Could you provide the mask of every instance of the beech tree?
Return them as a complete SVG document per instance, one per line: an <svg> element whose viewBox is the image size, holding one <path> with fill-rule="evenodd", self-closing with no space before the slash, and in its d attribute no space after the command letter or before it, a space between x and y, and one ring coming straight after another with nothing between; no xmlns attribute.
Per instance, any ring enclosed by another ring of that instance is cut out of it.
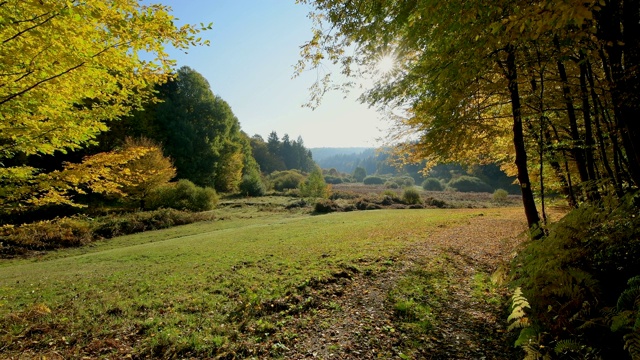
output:
<svg viewBox="0 0 640 360"><path fill-rule="evenodd" d="M153 97L153 85L167 80L173 63L163 48L168 44L178 49L206 43L196 36L202 29L187 25L177 28L168 7L161 5L142 5L138 0L101 0L63 1L9 0L0 3L0 184L4 189L0 192L10 197L8 189L17 189L16 185L47 177L44 173L38 176L36 169L18 166L9 167L2 164L15 157L69 151L93 143L96 136L107 129L106 121L119 119ZM154 59L150 61L139 58L141 51ZM56 198L61 201L64 197L47 197L51 202ZM48 183L42 183L44 192Z"/></svg>
<svg viewBox="0 0 640 360"><path fill-rule="evenodd" d="M342 74L349 77L346 84L334 84L329 74L312 88L312 105L316 104L327 89L352 85L354 76L374 78L375 84L361 99L388 112L397 126L391 141L400 142L397 153L404 162L427 160L427 164L454 162L465 164L497 161L518 177L529 227L536 229L541 221L534 200L534 190L544 195L544 175L550 172L568 198L595 200L607 180L618 193L630 185L638 185L637 173L637 133L632 113L636 112L638 100L637 51L639 40L630 33L638 27L639 5L633 1L486 1L459 2L425 1L304 0L299 2L313 4L316 10L311 16L316 22L313 38L303 47L298 70L320 66L324 60L340 65ZM383 72L375 65L388 57L395 57L395 69Z"/></svg>

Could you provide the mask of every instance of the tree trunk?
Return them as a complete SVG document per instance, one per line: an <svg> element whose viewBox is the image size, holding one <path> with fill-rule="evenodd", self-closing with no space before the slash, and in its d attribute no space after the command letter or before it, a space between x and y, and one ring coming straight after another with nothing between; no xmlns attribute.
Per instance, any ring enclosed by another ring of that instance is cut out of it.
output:
<svg viewBox="0 0 640 360"><path fill-rule="evenodd" d="M508 45L505 49L507 54L506 65L506 77L508 81L508 88L511 99L513 122L513 139L515 150L515 162L518 172L517 177L520 185L525 213L531 234L534 239L538 239L542 237L544 233L540 229L540 221L532 191L527 165L527 157L524 138L519 89L517 79L517 71L515 59L515 50L512 45Z"/></svg>

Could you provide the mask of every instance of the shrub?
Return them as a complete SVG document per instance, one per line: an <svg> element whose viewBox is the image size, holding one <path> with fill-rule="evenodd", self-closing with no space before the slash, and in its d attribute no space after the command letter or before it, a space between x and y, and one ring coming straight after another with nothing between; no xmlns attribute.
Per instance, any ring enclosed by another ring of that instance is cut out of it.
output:
<svg viewBox="0 0 640 360"><path fill-rule="evenodd" d="M413 186L415 185L415 181L412 177L408 176L404 176L400 177L396 177L391 180L396 183L400 187L408 187Z"/></svg>
<svg viewBox="0 0 640 360"><path fill-rule="evenodd" d="M279 191L284 191L288 189L294 189L298 188L301 182L304 181L305 177L303 174L298 171L294 170L290 170L286 171L277 171L273 173L268 177L274 190Z"/></svg>
<svg viewBox="0 0 640 360"><path fill-rule="evenodd" d="M244 175L239 185L239 190L241 195L248 196L262 196L265 194L266 190L265 186L261 179L259 174L256 171L255 173L249 174Z"/></svg>
<svg viewBox="0 0 640 360"><path fill-rule="evenodd" d="M443 191L443 188L444 189L442 184L438 179L434 178L426 178L421 185L424 190L429 191Z"/></svg>
<svg viewBox="0 0 640 360"><path fill-rule="evenodd" d="M8 226L0 228L0 233L3 245L3 252L15 254L24 252L26 250L48 250L65 247L80 246L91 242L92 238L91 228L88 220L77 218L63 218L49 221L42 221L15 227Z"/></svg>
<svg viewBox="0 0 640 360"><path fill-rule="evenodd" d="M200 221L212 219L212 215L198 214L172 209L160 209L153 211L130 213L122 215L115 215L96 220L96 224L93 231L96 236L106 238L110 238L146 231L167 228L173 226L182 225Z"/></svg>
<svg viewBox="0 0 640 360"><path fill-rule="evenodd" d="M363 179L363 183L366 185L381 185L385 183L385 181L383 178L376 176L368 176Z"/></svg>
<svg viewBox="0 0 640 360"><path fill-rule="evenodd" d="M319 168L317 168L311 172L307 180L299 185L300 193L303 197L319 198L327 198L329 194L329 187L325 182L321 172Z"/></svg>
<svg viewBox="0 0 640 360"><path fill-rule="evenodd" d="M422 202L421 195L419 191L412 187L410 188L406 188L403 193L402 198L402 199L404 203L409 205L416 204L421 204Z"/></svg>
<svg viewBox="0 0 640 360"><path fill-rule="evenodd" d="M586 346L577 346L573 358L594 358L589 352L596 352L609 355L608 358L624 358L623 346L631 351L628 341L632 339L633 329L625 327L633 322L626 322L635 316L625 305L623 301L636 281L640 262L640 211L631 195L610 205L604 201L596 205L586 204L568 214L552 227L550 234L544 240L532 241L520 252L512 265L513 288L520 287L524 296L530 305L527 314L529 326L519 329L516 316L512 313L511 318L516 318L511 327L521 332L517 343L524 347L530 344L543 353L552 351L564 348L561 344L573 343ZM609 326L613 332L604 331ZM640 294L637 287L634 296Z"/></svg>
<svg viewBox="0 0 640 360"><path fill-rule="evenodd" d="M502 189L498 189L494 191L493 196L493 200L497 202L506 202L508 199L508 193L506 190Z"/></svg>
<svg viewBox="0 0 640 360"><path fill-rule="evenodd" d="M451 180L448 185L449 187L461 192L492 192L492 188L487 184L480 179L476 177L466 176L461 176Z"/></svg>
<svg viewBox="0 0 640 360"><path fill-rule="evenodd" d="M367 177L367 173L365 168L361 167L358 167L354 170L353 175L353 176L356 181L357 182L361 182Z"/></svg>
<svg viewBox="0 0 640 360"><path fill-rule="evenodd" d="M326 199L321 199L315 203L314 210L317 213L327 213L334 212L339 210L339 207L334 201Z"/></svg>
<svg viewBox="0 0 640 360"><path fill-rule="evenodd" d="M218 199L217 195L214 189L207 187L200 187L187 180L182 179L176 183L159 189L155 191L149 202L149 209L157 209L163 207L181 210L200 211L205 211L212 210L216 206Z"/></svg>
<svg viewBox="0 0 640 360"><path fill-rule="evenodd" d="M328 184L340 184L344 182L343 178L330 175L326 175L325 177L324 175L324 181Z"/></svg>
<svg viewBox="0 0 640 360"><path fill-rule="evenodd" d="M392 189L396 189L400 188L400 186L397 182L391 181L386 181L384 184L385 188Z"/></svg>

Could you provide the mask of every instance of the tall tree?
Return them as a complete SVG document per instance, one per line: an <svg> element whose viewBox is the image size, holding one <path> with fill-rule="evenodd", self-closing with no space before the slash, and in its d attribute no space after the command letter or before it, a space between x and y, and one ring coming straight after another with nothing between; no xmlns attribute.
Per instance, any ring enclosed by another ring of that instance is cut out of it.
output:
<svg viewBox="0 0 640 360"><path fill-rule="evenodd" d="M221 98L213 94L207 80L199 73L188 67L182 67L175 73L175 78L160 87L158 96L162 101L157 104L148 104L146 110L138 113L132 118L127 120L127 124L137 124L143 122L151 123L143 129L151 129L148 136L162 143L166 155L173 159L177 172L177 177L189 180L200 186L210 186L224 192L236 189L241 178L246 156L245 151L246 145L238 120L233 113L230 106Z"/></svg>
<svg viewBox="0 0 640 360"><path fill-rule="evenodd" d="M506 0L494 1L478 0L463 2L410 1L380 1L302 0L315 6L316 29L313 38L303 47L300 68L320 66L324 59L342 66L342 75L374 77L375 85L361 99L371 105L399 110L390 115L398 125L392 141L410 139L418 141L404 142L398 149L406 159L418 161L426 159L429 166L442 162L462 163L500 161L504 167L517 173L522 190L523 202L530 227L537 228L539 218L533 196L532 168L537 170L541 190L545 161L552 163L555 174L569 187L576 187L571 178L590 183L598 178L597 169L611 154L617 169L627 168L634 183L638 182L635 174L640 168L636 155L636 122L630 123L638 103L637 48L640 43L630 32L638 27L638 1L588 1L571 0L562 2ZM615 128L607 135L612 141L608 145L603 134L594 134L604 139L597 144L593 139L592 114L597 108L601 119L614 118ZM375 64L388 55L396 57L396 70L380 74ZM319 100L323 92L334 85L328 75L313 88L312 103ZM596 76L595 87L588 88L587 75ZM600 150L601 158L596 158L594 146L608 146ZM589 69L597 60L603 64L602 69ZM551 72L546 64L555 64L557 72ZM538 157L526 156L533 151L540 153ZM564 170L557 156L564 156ZM616 136L622 139L621 147L617 145ZM610 98L614 106L606 108ZM600 74L605 74L609 87Z"/></svg>

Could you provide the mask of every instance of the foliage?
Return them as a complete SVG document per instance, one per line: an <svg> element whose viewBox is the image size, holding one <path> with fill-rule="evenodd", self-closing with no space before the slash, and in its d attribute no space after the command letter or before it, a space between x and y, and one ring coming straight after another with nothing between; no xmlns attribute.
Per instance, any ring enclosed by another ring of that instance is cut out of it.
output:
<svg viewBox="0 0 640 360"><path fill-rule="evenodd" d="M462 176L453 179L448 183L448 187L461 192L492 192L491 187L478 178L469 176Z"/></svg>
<svg viewBox="0 0 640 360"><path fill-rule="evenodd" d="M301 196L309 198L328 198L330 192L330 188L326 183L323 176L320 168L316 168L310 173L308 177L304 182L300 183L300 192Z"/></svg>
<svg viewBox="0 0 640 360"><path fill-rule="evenodd" d="M0 184L0 204L2 212L7 213L18 212L55 204L65 204L73 206L83 206L75 201L74 196L96 194L113 198L126 198L129 192L133 195L133 199L139 201L145 199L151 190L170 179L174 173L170 161L161 155L158 147L153 144L130 140L125 148L85 157L81 163L65 163L63 169L41 174L36 169L27 167L0 168Z"/></svg>
<svg viewBox="0 0 640 360"><path fill-rule="evenodd" d="M115 182L109 168L102 171L93 166L91 175L78 173L92 166L76 166L61 173L49 173L24 164L25 156L64 153L95 143L96 135L107 130L106 122L119 119L153 98L153 85L167 81L173 63L163 49L167 44L184 51L188 46L206 43L195 35L203 29L187 25L178 28L173 22L169 7L161 5L144 5L132 0L91 0L79 2L8 1L0 5L0 114L0 177L3 211L20 211L49 204L71 203L72 192L91 190L102 193L121 193L123 184ZM105 160L108 156L121 158L127 154L110 154L93 158L94 162ZM138 55L145 52L152 61L142 60ZM100 184L103 175L111 178Z"/></svg>
<svg viewBox="0 0 640 360"><path fill-rule="evenodd" d="M415 204L421 204L422 202L422 198L420 192L416 189L412 187L408 187L410 188L406 188L403 192L402 197L403 202L410 205Z"/></svg>
<svg viewBox="0 0 640 360"><path fill-rule="evenodd" d="M230 192L235 191L242 177L247 155L248 141L240 130L240 125L229 104L219 96L214 95L207 80L198 72L184 65L175 73L173 79L157 88L160 103L146 103L144 111L139 111L120 124L119 132L131 132L139 136L145 136L163 144L165 154L174 160L178 178L190 180L196 185L214 187L219 192ZM113 136L119 136L117 130Z"/></svg>
<svg viewBox="0 0 640 360"><path fill-rule="evenodd" d="M368 177L367 176L367 172L365 168L360 166L354 169L353 174L354 179L358 182L363 182L364 178Z"/></svg>
<svg viewBox="0 0 640 360"><path fill-rule="evenodd" d="M268 176L268 180L271 185L271 187L277 191L284 191L287 189L294 189L298 188L301 182L304 181L305 177L300 171L294 170L288 170L286 171L278 171L274 172Z"/></svg>
<svg viewBox="0 0 640 360"><path fill-rule="evenodd" d="M315 166L311 152L305 147L303 139L299 137L295 140L291 141L288 134L285 134L281 140L274 130L269 136L266 143L260 135L254 135L250 140L250 144L253 151L253 155L263 173L270 173L277 171L291 170L296 169L303 172L311 172Z"/></svg>
<svg viewBox="0 0 640 360"><path fill-rule="evenodd" d="M266 193L266 189L261 177L258 171L254 171L250 173L245 175L244 175L241 182L239 186L239 191L241 195L246 196L262 196Z"/></svg>
<svg viewBox="0 0 640 360"><path fill-rule="evenodd" d="M397 182L391 180L387 180L384 184L384 187L390 189L397 189L401 187Z"/></svg>
<svg viewBox="0 0 640 360"><path fill-rule="evenodd" d="M493 194L492 199L497 202L505 202L508 198L508 193L506 190L502 189L496 189Z"/></svg>
<svg viewBox="0 0 640 360"><path fill-rule="evenodd" d="M85 216L58 218L53 220L30 223L19 226L5 226L0 228L0 236L2 236L2 246L0 246L0 253L4 256L20 255L33 251L52 250L61 248L82 246L103 238L110 238L145 231L166 228L210 219L214 218L210 215L196 214L170 209L161 209L155 211L124 214L115 214L92 219Z"/></svg>
<svg viewBox="0 0 640 360"><path fill-rule="evenodd" d="M212 210L216 205L218 201L218 197L214 189L209 187L200 187L188 180L182 179L175 183L158 189L149 197L148 205L148 209L169 208L180 210L199 211L205 211Z"/></svg>
<svg viewBox="0 0 640 360"><path fill-rule="evenodd" d="M188 25L178 28L173 22L167 5L143 5L131 0L108 1L90 0L81 2L57 2L13 1L4 3L0 8L0 18L4 20L0 32L0 104L2 115L0 126L0 159L10 158L19 153L32 154L50 154L57 150L76 149L92 141L99 132L107 130L104 122L125 115L151 96L153 84L166 81L172 64L163 48L168 43L180 50L203 42L195 36L201 29ZM144 61L138 57L142 51L152 56L153 61Z"/></svg>
<svg viewBox="0 0 640 360"><path fill-rule="evenodd" d="M368 176L363 179L363 183L366 185L378 185L386 183L384 182L386 181L382 178L377 176Z"/></svg>
<svg viewBox="0 0 640 360"><path fill-rule="evenodd" d="M317 201L316 202L314 206L314 212L320 214L324 214L334 212L339 210L340 209L338 205L332 200L326 199L321 199Z"/></svg>
<svg viewBox="0 0 640 360"><path fill-rule="evenodd" d="M636 276L640 263L640 221L636 195L631 194L618 201L614 196L594 205L584 205L571 212L551 228L550 235L540 242L530 242L513 263L514 286L520 286L531 307L529 319L537 334L546 334L538 339L541 346L554 347L556 341L565 340L584 344L579 353L584 358L596 352L606 353L612 356L622 357L623 348L615 346L633 337L625 338L631 328L618 332L606 332L601 329L609 327L613 330L622 329L638 320L637 316L623 305L612 314L611 309L617 309L618 303L627 304L623 299L633 299L633 279L627 286L627 280Z"/></svg>
<svg viewBox="0 0 640 360"><path fill-rule="evenodd" d="M421 185L424 190L431 191L443 191L444 189L441 182L438 179L430 177L431 178L426 178Z"/></svg>
<svg viewBox="0 0 640 360"><path fill-rule="evenodd" d="M128 163L125 168L139 179L135 181L131 181L129 185L123 187L123 191L131 201L138 201L141 208L145 208L145 202L154 190L168 183L176 174L176 172L170 159L163 155L161 147L150 140L145 138L138 139L126 138L122 151L126 153L133 151L137 148L143 147L150 149L143 156Z"/></svg>

